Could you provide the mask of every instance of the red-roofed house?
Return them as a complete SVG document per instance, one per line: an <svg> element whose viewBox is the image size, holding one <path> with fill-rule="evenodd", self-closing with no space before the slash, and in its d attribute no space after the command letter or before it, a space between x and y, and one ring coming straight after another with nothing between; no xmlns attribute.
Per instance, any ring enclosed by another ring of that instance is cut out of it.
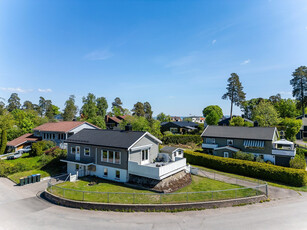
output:
<svg viewBox="0 0 307 230"><path fill-rule="evenodd" d="M107 129L113 129L118 127L119 123L123 120L125 120L125 119L128 115L119 116L115 116L111 117L107 115L105 118L105 121Z"/></svg>
<svg viewBox="0 0 307 230"><path fill-rule="evenodd" d="M40 140L47 140L54 141L59 148L64 148L67 146L64 142L67 138L80 131L84 129L101 129L94 125L87 122L81 121L61 121L63 122L58 122L46 123L37 127L33 129L34 133L33 134L29 133L15 139L7 143L7 147L16 149L15 151L33 143Z"/></svg>

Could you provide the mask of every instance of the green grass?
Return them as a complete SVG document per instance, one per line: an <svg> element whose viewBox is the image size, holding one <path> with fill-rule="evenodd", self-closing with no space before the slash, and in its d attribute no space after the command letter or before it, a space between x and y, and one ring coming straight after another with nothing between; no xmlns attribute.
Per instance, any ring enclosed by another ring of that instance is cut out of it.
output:
<svg viewBox="0 0 307 230"><path fill-rule="evenodd" d="M214 200L229 199L237 197L243 197L256 195L260 193L252 189L247 189L240 186L197 176L192 176L192 183L174 193L164 194L152 192L145 190L128 187L121 183L112 182L104 180L98 180L96 185L89 186L89 178L85 178L76 182L65 182L52 187L49 191L59 196L74 200L81 200L93 202L127 203L145 204L170 203L192 202ZM237 190L232 190L216 192L210 192L213 190L219 190L236 189L239 188L244 188ZM206 191L208 192L196 193L186 193L189 192L199 192L202 191ZM64 190L61 188L72 189L74 190ZM129 194L121 194L123 193L131 193ZM96 193L101 192L103 193Z"/></svg>
<svg viewBox="0 0 307 230"><path fill-rule="evenodd" d="M15 182L17 184L19 183L19 179L23 177L25 177L35 174L41 174L41 178L48 177L52 175L49 172L37 169L33 169L35 170L23 171L25 172L20 172L13 174L9 175L8 178Z"/></svg>
<svg viewBox="0 0 307 230"><path fill-rule="evenodd" d="M12 180L16 183L18 184L21 177L24 177L35 174L41 174L41 178L51 176L53 176L61 173L61 165L56 164L49 164L53 159L51 156L45 157L45 162L42 161L42 156L37 156L33 157L29 156L29 153L25 153L20 158L12 160L4 160L3 163L13 169L18 169L19 172L16 172L18 170L14 170L12 171L16 171L12 173L7 173L5 176Z"/></svg>
<svg viewBox="0 0 307 230"><path fill-rule="evenodd" d="M208 168L201 166L195 165L191 165L194 167L201 168L199 169L204 169L205 171L214 172L218 174L220 174L234 178L235 178L252 181L253 182L258 182L259 180L255 178L247 177L235 174L223 172ZM290 186L279 183L274 182L266 181L268 185L282 188L289 189L297 191L307 192L307 186L298 187Z"/></svg>

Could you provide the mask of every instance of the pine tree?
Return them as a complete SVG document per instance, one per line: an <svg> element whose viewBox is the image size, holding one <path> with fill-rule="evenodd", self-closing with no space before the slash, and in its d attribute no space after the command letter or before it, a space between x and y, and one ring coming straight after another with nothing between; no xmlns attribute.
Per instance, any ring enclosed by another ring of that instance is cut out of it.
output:
<svg viewBox="0 0 307 230"><path fill-rule="evenodd" d="M292 93L293 97L294 97L301 102L301 107L303 116L305 113L305 103L306 97L305 93L307 90L307 67L305 66L299 66L292 75L293 77L290 81L291 86L292 84L293 89Z"/></svg>
<svg viewBox="0 0 307 230"><path fill-rule="evenodd" d="M222 97L222 99L228 99L231 101L231 105L230 116L232 120L233 104L234 104L237 106L241 106L242 104L245 100L245 95L246 95L243 90L243 87L239 79L239 77L236 73L232 73L230 78L228 79L228 83L227 88L226 86L227 91Z"/></svg>

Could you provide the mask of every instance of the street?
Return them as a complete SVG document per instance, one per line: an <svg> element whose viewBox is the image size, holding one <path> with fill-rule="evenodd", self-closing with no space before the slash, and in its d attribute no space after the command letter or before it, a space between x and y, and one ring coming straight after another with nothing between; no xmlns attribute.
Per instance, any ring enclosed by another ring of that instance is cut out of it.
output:
<svg viewBox="0 0 307 230"><path fill-rule="evenodd" d="M194 211L171 213L131 213L113 212L91 211L67 208L51 204L37 197L36 193L41 190L46 186L46 181L22 187L16 186L10 181L4 178L0 178L0 229L10 230L11 229L34 229L93 229L95 228L106 229L195 229L199 228L204 229L276 229L280 230L285 229L307 229L307 222L306 218L307 212L307 194L303 194L294 198L287 198L275 201L237 207L215 209L198 211Z"/></svg>

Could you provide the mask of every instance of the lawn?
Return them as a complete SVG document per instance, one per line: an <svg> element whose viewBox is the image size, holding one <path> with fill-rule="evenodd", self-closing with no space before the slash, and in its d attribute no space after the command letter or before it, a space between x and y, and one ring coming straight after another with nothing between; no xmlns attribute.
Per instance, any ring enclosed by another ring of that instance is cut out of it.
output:
<svg viewBox="0 0 307 230"><path fill-rule="evenodd" d="M94 202L125 203L147 204L150 203L154 204L157 203L173 203L192 202L214 200L229 199L237 197L241 197L252 196L260 193L256 190L244 188L241 186L226 183L198 176L192 176L192 183L174 193L164 194L152 192L145 190L128 187L121 183L112 182L104 180L97 180L95 185L89 185L89 180L93 178L84 178L76 182L65 182L52 187L49 191L59 196L74 200L81 200ZM214 190L226 190L228 191L212 192ZM228 190L231 189L236 189L238 188L242 188L238 190Z"/></svg>
<svg viewBox="0 0 307 230"><path fill-rule="evenodd" d="M218 174L220 174L231 177L245 180L249 180L254 182L258 182L258 179L249 177L247 177L235 174L223 172L208 168L202 166L194 165L190 165L192 166L200 169L204 169L205 171L214 172ZM307 186L298 187L290 186L278 183L267 181L266 181L268 185L282 188L289 189L297 191L307 192Z"/></svg>
<svg viewBox="0 0 307 230"><path fill-rule="evenodd" d="M6 167L12 170L7 171L4 175L1 176L6 176L13 181L18 184L21 177L24 177L35 174L41 174L41 178L56 175L61 173L61 166L59 165L52 164L52 162L53 158L49 156L47 157L41 156L37 156L33 157L29 156L29 153L24 153L23 156L17 159L11 160L1 160L3 167Z"/></svg>

